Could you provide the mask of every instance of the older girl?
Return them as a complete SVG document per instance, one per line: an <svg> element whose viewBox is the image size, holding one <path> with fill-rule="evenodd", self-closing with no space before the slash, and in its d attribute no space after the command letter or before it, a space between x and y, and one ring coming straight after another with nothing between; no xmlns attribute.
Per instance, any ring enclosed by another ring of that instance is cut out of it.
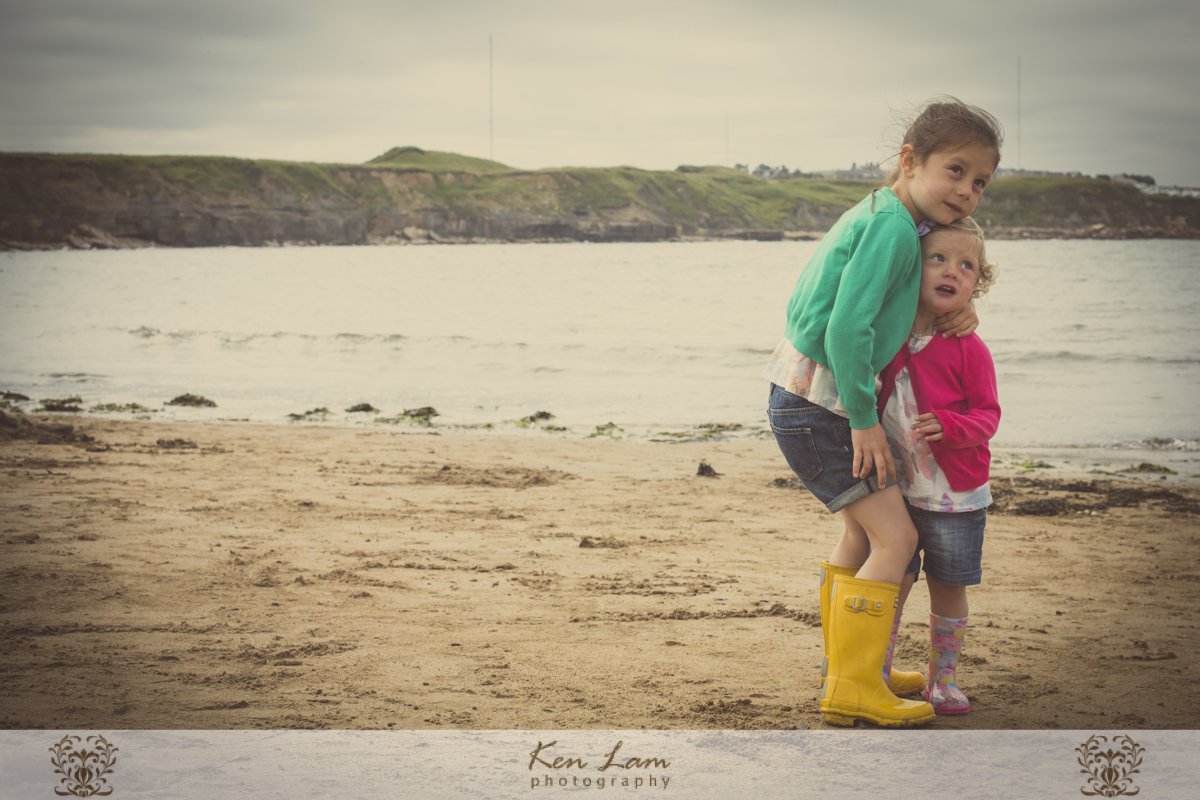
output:
<svg viewBox="0 0 1200 800"><path fill-rule="evenodd" d="M823 619L827 650L820 709L826 722L850 726L858 719L885 726L921 725L935 717L929 702L899 699L883 676L892 643L900 585L917 546L917 536L896 482L895 466L876 410L875 377L905 342L915 315L920 282L919 226L951 223L973 212L998 163L1001 135L997 121L988 113L952 98L927 104L907 130L900 150L898 170L890 186L875 191L843 215L824 238L800 276L787 307L786 331L765 372L772 384L768 415L781 451L802 482L831 511L843 514L846 529L823 571L822 602L828 597L828 613ZM969 331L977 322L970 311L962 325Z"/></svg>

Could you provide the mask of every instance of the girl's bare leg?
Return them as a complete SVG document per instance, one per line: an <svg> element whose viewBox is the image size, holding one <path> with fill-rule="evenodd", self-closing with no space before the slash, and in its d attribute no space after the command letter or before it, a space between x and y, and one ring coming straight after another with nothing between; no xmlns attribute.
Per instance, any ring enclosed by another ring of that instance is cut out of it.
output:
<svg viewBox="0 0 1200 800"><path fill-rule="evenodd" d="M930 597L930 609L932 613L943 617L956 618L963 618L969 615L966 587L947 585L927 575L927 581Z"/></svg>
<svg viewBox="0 0 1200 800"><path fill-rule="evenodd" d="M916 580L917 576L915 572L906 572L900 584L900 591L898 600L897 615L899 615L904 607L908 596Z"/></svg>
<svg viewBox="0 0 1200 800"><path fill-rule="evenodd" d="M917 547L917 533L910 518L898 485L893 484L850 505L842 511L848 521L852 521L866 533L870 546L870 553L856 576L862 579L900 584L904 581L906 569ZM851 530L847 523L847 533Z"/></svg>
<svg viewBox="0 0 1200 800"><path fill-rule="evenodd" d="M870 551L870 544L866 531L843 510L844 529L841 537L835 546L829 558L830 563L838 566L851 567L857 570L868 558Z"/></svg>
<svg viewBox="0 0 1200 800"><path fill-rule="evenodd" d="M912 529L911 546L899 569L902 574L900 581L888 581L900 583L900 588L892 629L884 661L883 676L890 689L898 694L910 694L921 690L925 684L925 672L892 672L892 660L901 616L906 600L917 577L916 572L908 573L907 569L917 542L916 531ZM842 539L835 548L831 559L844 558L848 561L834 562L849 567L848 559L856 558L865 565L859 569L857 577L878 580L866 574L865 563L869 561L874 552L869 534L850 509L845 509L843 513L845 528ZM900 529L906 521L911 528L911 519L904 501L900 497L898 513L902 514ZM860 507L861 501L849 508L853 509Z"/></svg>
<svg viewBox="0 0 1200 800"><path fill-rule="evenodd" d="M843 509L844 531L829 558L830 563L842 566L861 568L869 556L871 551L869 539L866 531ZM906 573L900 583L899 608L903 607L917 577L916 573Z"/></svg>

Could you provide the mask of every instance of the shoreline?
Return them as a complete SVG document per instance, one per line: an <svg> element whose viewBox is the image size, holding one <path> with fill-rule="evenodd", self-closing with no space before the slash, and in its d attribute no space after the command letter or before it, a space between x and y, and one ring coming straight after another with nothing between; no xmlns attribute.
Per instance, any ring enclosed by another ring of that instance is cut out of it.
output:
<svg viewBox="0 0 1200 800"><path fill-rule="evenodd" d="M0 252L26 252L153 249L188 249L214 247L272 248L287 247L364 247L590 243L595 244L631 244L673 243L677 244L732 241L791 242L819 241L826 231L768 230L753 229L632 239L615 236L610 238L560 237L537 236L517 238L464 237L421 231L402 236L373 237L363 242L321 242L313 240L270 240L249 244L204 244L188 245L166 244L126 237L114 236L88 225L57 242L40 242L0 239ZM1200 228L1160 228L1141 226L1130 228L1112 227L1099 223L1076 228L1052 227L993 227L985 229L986 239L1003 241L1090 240L1122 241L1163 240L1200 240Z"/></svg>
<svg viewBox="0 0 1200 800"><path fill-rule="evenodd" d="M816 567L836 538L838 521L800 490L769 439L675 443L471 432L79 418L66 423L31 417L23 436L1 436L0 635L7 648L1 674L9 692L0 725L6 728L530 728L779 729L823 726L815 710L821 641L816 619ZM972 590L972 621L959 678L977 710L962 718L936 720L933 729L1200 728L1200 644L1193 635L1200 592L1200 488L1144 480L1076 479L1002 472L994 480L982 585ZM898 668L918 668L928 648L920 582L900 630Z"/></svg>
<svg viewBox="0 0 1200 800"><path fill-rule="evenodd" d="M438 412L431 407L412 409L391 416L372 408L372 413L334 412L324 408L289 414L276 420L263 419L189 416L185 405L182 412L142 406L136 403L107 407L103 404L63 411L24 408L35 401L11 402L12 393L2 392L0 414L14 413L29 419L40 418L59 424L94 421L167 424L200 424L372 430L431 434L536 437L569 440L607 439L645 443L685 445L710 442L772 439L767 425L713 422L676 426L625 426L613 421L585 428L560 426L552 412L538 411L523 418L507 418L477 423L437 423ZM1108 445L1094 444L992 444L992 473L1004 476L1038 476L1068 479L1103 479L1200 485L1200 453L1181 440L1151 440ZM62 403L67 399L36 401Z"/></svg>

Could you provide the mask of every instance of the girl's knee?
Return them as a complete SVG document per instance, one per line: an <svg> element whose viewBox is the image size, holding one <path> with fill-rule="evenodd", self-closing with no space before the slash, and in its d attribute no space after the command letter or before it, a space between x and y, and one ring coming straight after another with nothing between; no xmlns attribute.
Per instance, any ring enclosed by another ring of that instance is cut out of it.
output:
<svg viewBox="0 0 1200 800"><path fill-rule="evenodd" d="M918 533L912 525L899 527L881 534L879 538L882 547L904 551L910 556L915 552L918 545Z"/></svg>
<svg viewBox="0 0 1200 800"><path fill-rule="evenodd" d="M964 606L966 602L967 590L966 586L958 586L944 583L927 574L926 578L931 601L936 605L951 605L957 607Z"/></svg>

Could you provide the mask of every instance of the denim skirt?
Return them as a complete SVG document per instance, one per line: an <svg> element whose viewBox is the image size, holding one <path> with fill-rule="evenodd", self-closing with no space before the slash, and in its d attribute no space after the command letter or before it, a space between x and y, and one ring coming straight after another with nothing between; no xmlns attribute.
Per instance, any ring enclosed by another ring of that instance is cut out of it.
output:
<svg viewBox="0 0 1200 800"><path fill-rule="evenodd" d="M918 555L923 556L925 573L942 583L953 586L969 586L981 584L982 575L982 555L987 509L963 512L942 512L927 510L908 505L909 512L918 534Z"/></svg>
<svg viewBox="0 0 1200 800"><path fill-rule="evenodd" d="M867 480L853 476L853 448L849 420L821 406L772 384L768 408L769 423L778 445L788 464L807 489L832 512L836 512L879 489L874 471Z"/></svg>

